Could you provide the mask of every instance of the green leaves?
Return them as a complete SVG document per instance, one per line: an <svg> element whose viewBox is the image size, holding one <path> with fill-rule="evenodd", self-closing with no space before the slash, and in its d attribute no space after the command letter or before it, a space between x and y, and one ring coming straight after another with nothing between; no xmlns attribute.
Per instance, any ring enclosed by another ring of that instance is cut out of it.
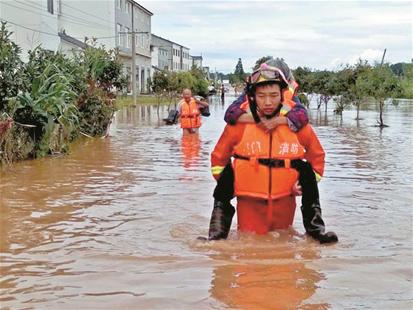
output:
<svg viewBox="0 0 413 310"><path fill-rule="evenodd" d="M357 77L356 84L357 91L375 99L379 101L387 98L396 97L401 94L401 87L398 79L393 73L388 65L382 66L377 66L369 70L364 71Z"/></svg>
<svg viewBox="0 0 413 310"><path fill-rule="evenodd" d="M208 92L208 86L209 84L205 77L203 72L196 68L190 70L192 71L184 72L177 72L159 71L154 74L151 84L153 91L158 95L164 94L169 96L170 94L182 92L183 89L188 88L192 90L194 94L197 94L202 96L206 96Z"/></svg>
<svg viewBox="0 0 413 310"><path fill-rule="evenodd" d="M7 30L6 23L2 22L0 30L0 112L9 112L9 109L7 105L8 100L16 96L23 83L22 69L23 63L19 56L21 50L15 43L10 40L12 33Z"/></svg>
<svg viewBox="0 0 413 310"><path fill-rule="evenodd" d="M0 160L9 162L16 158L21 159L23 155L33 157L43 156L50 153L64 151L67 143L81 130L85 130L92 135L99 135L105 132L114 110L112 99L116 96L111 92L114 87L120 89L126 85L126 80L122 72L122 65L115 50L108 51L103 47L96 47L93 41L85 50L75 52L71 57L37 47L29 52L29 60L24 65L19 56L20 48L10 40L11 33L7 29L3 22L0 29L0 119L11 116L16 123L10 131L7 140L0 140L0 148L7 151L0 154ZM26 149L21 143L29 145ZM21 126L16 131L15 126ZM1 154L6 154L6 160ZM23 152L18 150L31 150Z"/></svg>

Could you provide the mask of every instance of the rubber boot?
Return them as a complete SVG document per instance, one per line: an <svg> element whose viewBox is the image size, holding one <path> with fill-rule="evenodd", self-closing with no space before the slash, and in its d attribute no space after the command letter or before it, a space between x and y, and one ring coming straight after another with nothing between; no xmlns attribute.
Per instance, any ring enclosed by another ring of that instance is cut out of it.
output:
<svg viewBox="0 0 413 310"><path fill-rule="evenodd" d="M208 236L208 240L215 240L226 239L229 233L233 217L235 213L235 209L229 202L225 203L214 199L214 205L213 210L211 216L209 229Z"/></svg>
<svg viewBox="0 0 413 310"><path fill-rule="evenodd" d="M324 222L322 218L321 209L319 203L316 202L311 205L303 205L301 208L304 227L307 234L321 243L320 244L337 242L339 237L333 232L329 232L325 233L325 226Z"/></svg>
<svg viewBox="0 0 413 310"><path fill-rule="evenodd" d="M329 232L325 233L325 225L323 219L322 220L321 207L319 201L319 192L315 174L310 163L300 160L296 160L292 162L292 167L299 172L299 182L302 188L302 204L301 208L304 227L307 234L321 243L330 243L339 241L337 235L333 232Z"/></svg>

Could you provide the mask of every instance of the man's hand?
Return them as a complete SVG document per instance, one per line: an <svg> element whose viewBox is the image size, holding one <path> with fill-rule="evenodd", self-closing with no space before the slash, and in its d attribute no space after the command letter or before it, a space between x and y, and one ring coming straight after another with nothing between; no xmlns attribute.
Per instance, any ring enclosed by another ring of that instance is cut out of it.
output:
<svg viewBox="0 0 413 310"><path fill-rule="evenodd" d="M293 185L292 191L292 195L297 196L301 196L302 194L302 190L301 186L298 181Z"/></svg>
<svg viewBox="0 0 413 310"><path fill-rule="evenodd" d="M278 126L283 124L287 124L287 120L286 117L276 117L269 119L263 118L259 119L261 120L258 124L266 133L270 133L271 132Z"/></svg>
<svg viewBox="0 0 413 310"><path fill-rule="evenodd" d="M203 100L199 100L195 98L195 100L198 105L199 106L203 107L207 107L209 106L208 102L207 102Z"/></svg>

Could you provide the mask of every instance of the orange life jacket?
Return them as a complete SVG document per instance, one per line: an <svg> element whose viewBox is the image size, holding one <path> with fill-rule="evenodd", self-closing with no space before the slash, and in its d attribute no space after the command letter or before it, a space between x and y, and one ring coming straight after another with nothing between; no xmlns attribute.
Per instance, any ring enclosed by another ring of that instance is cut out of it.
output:
<svg viewBox="0 0 413 310"><path fill-rule="evenodd" d="M285 102L294 102L294 105L295 103L292 98L293 98L293 97L295 93L294 88L292 87L288 87L290 88L286 88L283 92L283 97Z"/></svg>
<svg viewBox="0 0 413 310"><path fill-rule="evenodd" d="M287 125L280 125L271 133L266 133L255 124L247 124L240 142L234 147L234 151L235 193L236 196L245 196L273 200L291 194L293 186L298 179L298 172L294 169L290 167L291 160L304 158L304 149L298 139L296 134L289 129Z"/></svg>
<svg viewBox="0 0 413 310"><path fill-rule="evenodd" d="M181 109L180 119L181 121L181 128L187 128L185 129L194 128L199 128L201 125L201 121L200 112L197 104L194 98L191 98L189 104L184 100L180 101Z"/></svg>

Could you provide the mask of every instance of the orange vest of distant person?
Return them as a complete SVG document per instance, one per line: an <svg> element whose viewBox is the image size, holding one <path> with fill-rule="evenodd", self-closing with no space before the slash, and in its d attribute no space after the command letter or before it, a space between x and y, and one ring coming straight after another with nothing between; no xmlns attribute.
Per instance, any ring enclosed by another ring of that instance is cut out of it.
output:
<svg viewBox="0 0 413 310"><path fill-rule="evenodd" d="M191 98L189 105L185 100L181 100L180 104L181 108L180 115L181 128L186 129L195 128L199 128L201 125L201 121L200 112L197 104L194 98Z"/></svg>
<svg viewBox="0 0 413 310"><path fill-rule="evenodd" d="M236 196L244 196L272 200L291 194L293 186L298 179L298 174L296 170L291 167L291 159L304 159L304 149L298 140L296 134L291 131L287 125L280 125L270 134L266 133L255 124L246 124L244 132L241 141L234 147L234 151L235 193Z"/></svg>

